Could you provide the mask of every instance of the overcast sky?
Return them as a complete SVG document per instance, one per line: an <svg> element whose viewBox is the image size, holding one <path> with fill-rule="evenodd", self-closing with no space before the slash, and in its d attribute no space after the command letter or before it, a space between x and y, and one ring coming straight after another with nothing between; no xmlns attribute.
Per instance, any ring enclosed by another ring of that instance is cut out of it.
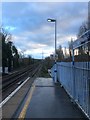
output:
<svg viewBox="0 0 90 120"><path fill-rule="evenodd" d="M15 45L19 51L24 51L25 54L30 55L35 58L41 58L42 56L42 50L44 53L44 57L49 55L53 53L54 51L54 27L55 24L53 23L47 22L47 18L53 18L57 20L57 47L60 45L62 45L62 47L67 47L68 43L71 39L71 37L75 39L79 28L82 23L83 22L87 20L88 10L88 3L82 2L44 2L40 3L32 2L9 2L5 2L3 3L2 4L2 23L5 28L13 35L12 40Z"/></svg>

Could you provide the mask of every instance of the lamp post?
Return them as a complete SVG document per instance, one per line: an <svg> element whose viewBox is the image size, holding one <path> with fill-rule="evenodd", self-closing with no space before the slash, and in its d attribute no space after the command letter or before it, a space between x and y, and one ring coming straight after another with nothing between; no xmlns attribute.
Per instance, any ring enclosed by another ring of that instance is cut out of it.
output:
<svg viewBox="0 0 90 120"><path fill-rule="evenodd" d="M54 79L56 84L57 80L57 68L56 64L57 60L56 49L56 45L57 41L56 36L56 19L47 19L48 22L54 22L55 24L55 59L54 57L55 61L55 65L54 72L54 78L56 79Z"/></svg>

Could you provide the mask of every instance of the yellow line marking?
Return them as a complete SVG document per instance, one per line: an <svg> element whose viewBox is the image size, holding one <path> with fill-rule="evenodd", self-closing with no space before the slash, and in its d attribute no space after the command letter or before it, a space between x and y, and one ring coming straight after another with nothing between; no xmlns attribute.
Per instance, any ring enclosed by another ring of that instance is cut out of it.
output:
<svg viewBox="0 0 90 120"><path fill-rule="evenodd" d="M31 88L28 99L27 100L20 114L18 118L20 118L24 119L26 114L27 109L31 100L33 93L35 89L35 85L34 84Z"/></svg>

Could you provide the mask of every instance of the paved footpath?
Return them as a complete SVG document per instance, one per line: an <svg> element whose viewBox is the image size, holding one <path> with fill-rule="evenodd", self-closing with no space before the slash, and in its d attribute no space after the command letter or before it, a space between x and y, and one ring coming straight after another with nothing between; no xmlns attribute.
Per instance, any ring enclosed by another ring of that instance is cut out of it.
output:
<svg viewBox="0 0 90 120"><path fill-rule="evenodd" d="M18 114L18 118L81 118L85 119L85 117L82 113L80 109L75 105L72 103L69 97L65 91L64 88L61 87L59 83L58 84L54 84L52 79L50 78L37 78L34 82L29 92L27 97L24 102L22 109L20 110Z"/></svg>

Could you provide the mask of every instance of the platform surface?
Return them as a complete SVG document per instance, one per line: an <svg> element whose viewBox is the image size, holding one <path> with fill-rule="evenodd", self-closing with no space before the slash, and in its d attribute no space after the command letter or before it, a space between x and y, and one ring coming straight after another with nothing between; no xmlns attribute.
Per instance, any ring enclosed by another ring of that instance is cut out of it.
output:
<svg viewBox="0 0 90 120"><path fill-rule="evenodd" d="M25 118L85 118L85 116L83 115L81 111L77 106L72 103L69 97L65 91L64 88L61 87L59 83L58 84L54 84L53 80L50 78L38 78L34 81L33 85L35 86L34 92L33 90L32 96L26 111ZM27 98L28 99L29 95Z"/></svg>

